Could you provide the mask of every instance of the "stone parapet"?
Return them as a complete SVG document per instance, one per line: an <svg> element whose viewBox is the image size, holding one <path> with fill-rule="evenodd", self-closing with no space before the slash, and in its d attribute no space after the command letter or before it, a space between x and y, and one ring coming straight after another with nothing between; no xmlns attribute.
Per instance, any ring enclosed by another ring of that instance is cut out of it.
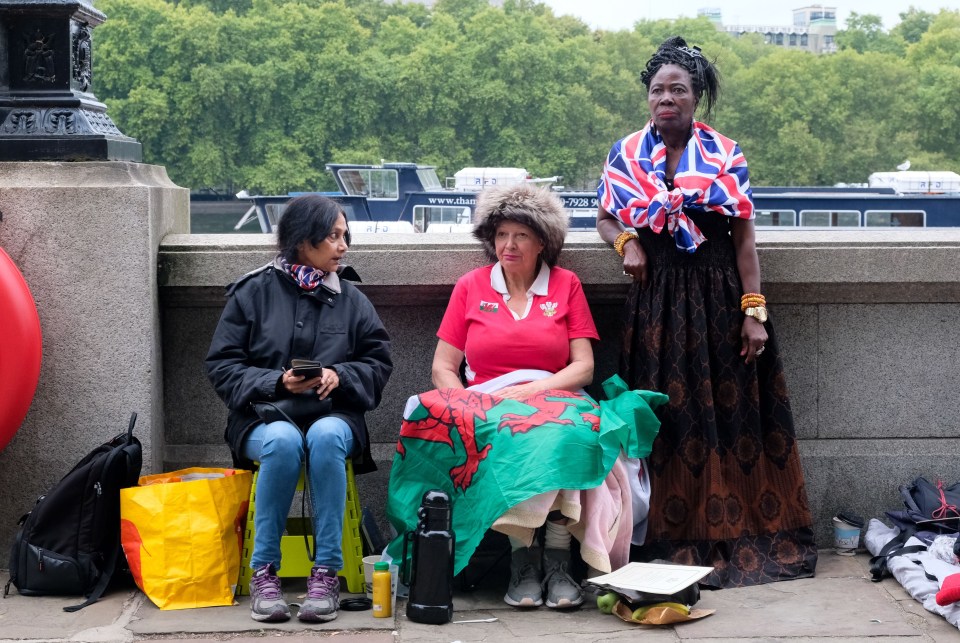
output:
<svg viewBox="0 0 960 643"><path fill-rule="evenodd" d="M161 468L164 454L163 379L161 364L160 306L156 276L158 249L164 235L189 230L189 193L169 180L163 167L125 162L62 163L58 162L0 163L0 244L20 269L31 290L40 316L43 348L39 385L26 419L0 458L0 549L11 542L18 518L86 453L126 429L131 411L139 414L135 433L144 444L144 469ZM0 361L5 357L0 336Z"/></svg>
<svg viewBox="0 0 960 643"><path fill-rule="evenodd" d="M896 486L921 474L953 481L959 478L960 399L952 393L960 388L960 346L951 332L960 325L960 228L874 231L762 231L757 236L764 286L784 359L810 497L821 544L831 543L830 517L842 508L873 517L897 505ZM170 235L160 246L158 270L162 307L166 468L228 462L229 455L221 440L226 413L204 377L203 358L222 306L224 284L272 259L273 237L261 235ZM393 339L396 368L380 408L368 416L380 473L358 479L364 503L381 508L404 401L409 395L430 388L430 364L436 342L435 334L452 286L462 273L485 262L481 251L470 235L356 234L348 259L364 280L361 287L376 305ZM617 257L594 233L570 233L560 264L578 272L603 339L596 349L596 383L616 372L620 313L628 285Z"/></svg>

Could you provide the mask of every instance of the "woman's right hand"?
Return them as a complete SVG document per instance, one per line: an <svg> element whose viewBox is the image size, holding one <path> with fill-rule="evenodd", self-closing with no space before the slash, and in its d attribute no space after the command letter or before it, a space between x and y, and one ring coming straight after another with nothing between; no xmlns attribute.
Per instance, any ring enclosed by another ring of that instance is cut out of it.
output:
<svg viewBox="0 0 960 643"><path fill-rule="evenodd" d="M638 240L632 238L623 246L624 252L623 268L624 273L640 283L641 289L645 289L648 284L648 263L646 254Z"/></svg>

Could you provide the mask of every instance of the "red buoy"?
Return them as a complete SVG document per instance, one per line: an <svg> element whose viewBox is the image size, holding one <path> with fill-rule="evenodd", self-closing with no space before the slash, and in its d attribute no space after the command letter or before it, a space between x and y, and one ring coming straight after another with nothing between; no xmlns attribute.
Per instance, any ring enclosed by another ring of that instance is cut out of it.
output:
<svg viewBox="0 0 960 643"><path fill-rule="evenodd" d="M27 284L19 270L7 253L0 247L0 452L4 449L20 427L30 406L39 380L42 350L40 321L34 300Z"/></svg>

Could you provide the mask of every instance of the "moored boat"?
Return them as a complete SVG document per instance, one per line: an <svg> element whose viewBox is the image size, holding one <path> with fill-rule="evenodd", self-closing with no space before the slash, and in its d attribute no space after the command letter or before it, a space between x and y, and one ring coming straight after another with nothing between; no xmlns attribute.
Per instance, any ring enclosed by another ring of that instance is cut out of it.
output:
<svg viewBox="0 0 960 643"><path fill-rule="evenodd" d="M478 192L486 186L526 182L544 183L556 190L570 215L570 230L577 231L594 230L598 204L596 191L566 191L554 184L561 177L531 178L523 168L465 168L442 184L434 166L411 163L384 163L380 165L331 163L326 166L336 180L339 191L323 193L337 199L342 204L353 231L361 232L453 232L469 230ZM803 228L808 229L916 227L955 227L960 225L960 175L950 172L900 172L871 174L869 185L854 186L752 187L757 215L756 224L759 229ZM273 231L287 201L301 192L284 195L250 195L242 191L237 197L249 200L252 204L235 229L256 217L263 232Z"/></svg>

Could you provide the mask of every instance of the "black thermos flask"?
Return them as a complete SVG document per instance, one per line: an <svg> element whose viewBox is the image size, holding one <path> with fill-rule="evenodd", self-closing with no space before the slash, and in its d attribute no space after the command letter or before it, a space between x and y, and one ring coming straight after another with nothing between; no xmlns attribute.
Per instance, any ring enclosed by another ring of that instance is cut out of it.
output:
<svg viewBox="0 0 960 643"><path fill-rule="evenodd" d="M411 621L428 624L442 624L453 620L453 602L452 598L455 538L452 528L452 517L449 497L442 491L432 490L424 493L418 513L419 520L416 531L407 533L407 537L413 541L412 565L406 614Z"/></svg>

